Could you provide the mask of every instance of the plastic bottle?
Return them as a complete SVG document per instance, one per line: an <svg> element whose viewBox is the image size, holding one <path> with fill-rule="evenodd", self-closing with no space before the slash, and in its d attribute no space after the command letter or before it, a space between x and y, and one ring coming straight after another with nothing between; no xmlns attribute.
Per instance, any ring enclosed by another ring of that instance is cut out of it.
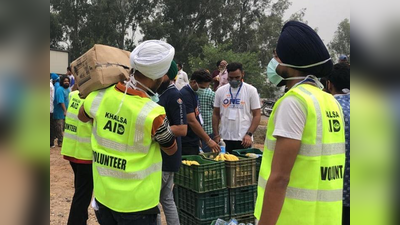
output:
<svg viewBox="0 0 400 225"><path fill-rule="evenodd" d="M199 149L199 154L204 154L204 152L200 146Z"/></svg>
<svg viewBox="0 0 400 225"><path fill-rule="evenodd" d="M226 145L224 141L222 140L224 139L220 139L219 145L221 149L221 152L219 153L224 154L226 153Z"/></svg>

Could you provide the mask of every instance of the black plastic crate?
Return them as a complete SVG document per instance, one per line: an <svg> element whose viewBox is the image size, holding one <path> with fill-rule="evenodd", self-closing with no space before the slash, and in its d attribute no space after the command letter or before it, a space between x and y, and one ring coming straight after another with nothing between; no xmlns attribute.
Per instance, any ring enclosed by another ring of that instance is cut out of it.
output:
<svg viewBox="0 0 400 225"><path fill-rule="evenodd" d="M213 219L204 220L200 220L181 210L178 211L178 212L180 220L180 224L183 225L209 225L215 220L219 218L223 219L224 220L229 220L229 215L222 216L213 218Z"/></svg>
<svg viewBox="0 0 400 225"><path fill-rule="evenodd" d="M233 188L245 186L254 185L257 183L256 172L256 162L255 158L247 158L238 156L239 160L237 161L224 161L226 170L226 186L229 188ZM217 162L213 159L219 154L217 153L205 153L201 155L205 159ZM220 162L222 161L217 161Z"/></svg>
<svg viewBox="0 0 400 225"><path fill-rule="evenodd" d="M256 159L256 179L258 180L259 173L261 165L262 160L262 156L263 152L259 149L254 148L251 148L247 149L243 149L233 150L233 154L237 156L239 156L248 158L250 158L245 155L248 153L254 153L258 155L262 155L257 158Z"/></svg>
<svg viewBox="0 0 400 225"><path fill-rule="evenodd" d="M200 220L207 220L215 218L220 216L224 216L229 214L229 196L228 189L224 189L210 192L202 193L197 193L183 187L175 186L175 201L179 209L186 212L191 215Z"/></svg>
<svg viewBox="0 0 400 225"><path fill-rule="evenodd" d="M253 185L251 186L242 187L236 188L230 188L229 191L230 213L231 217L238 215L253 213L255 208L255 204L257 197L257 185Z"/></svg>
<svg viewBox="0 0 400 225"><path fill-rule="evenodd" d="M191 160L196 161L200 164L199 166L195 165L190 166L183 164L180 169L176 174L175 172L174 180L175 184L182 186L196 192L201 193L222 189L226 188L226 174L225 167L223 162L212 161L203 159L201 156L182 156L182 160Z"/></svg>

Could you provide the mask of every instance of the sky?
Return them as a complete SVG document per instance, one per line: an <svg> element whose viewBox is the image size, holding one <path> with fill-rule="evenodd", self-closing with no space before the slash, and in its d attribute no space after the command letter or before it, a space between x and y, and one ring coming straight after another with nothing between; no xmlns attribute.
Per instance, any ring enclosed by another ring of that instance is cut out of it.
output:
<svg viewBox="0 0 400 225"><path fill-rule="evenodd" d="M306 8L306 10L304 18L312 28L318 27L318 33L326 45L333 39L334 33L337 29L339 23L346 18L350 19L350 0L291 0L292 4L286 12L285 11L284 19L288 19L290 15L302 9L302 8Z"/></svg>

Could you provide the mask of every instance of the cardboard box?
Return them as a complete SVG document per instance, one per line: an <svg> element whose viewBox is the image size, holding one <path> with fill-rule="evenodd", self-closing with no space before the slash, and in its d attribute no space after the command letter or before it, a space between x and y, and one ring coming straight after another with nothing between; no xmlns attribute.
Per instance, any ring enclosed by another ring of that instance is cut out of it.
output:
<svg viewBox="0 0 400 225"><path fill-rule="evenodd" d="M130 62L129 58L130 56L130 52L106 45L95 44L94 47L89 50L77 59L71 63L71 69L76 78L76 82L79 90L82 97L86 97L90 92L108 87L119 82L129 78Z"/></svg>

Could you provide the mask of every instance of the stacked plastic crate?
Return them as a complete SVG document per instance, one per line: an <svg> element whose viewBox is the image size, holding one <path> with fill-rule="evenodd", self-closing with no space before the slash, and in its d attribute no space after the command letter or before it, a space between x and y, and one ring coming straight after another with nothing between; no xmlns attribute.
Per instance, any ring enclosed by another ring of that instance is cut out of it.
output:
<svg viewBox="0 0 400 225"><path fill-rule="evenodd" d="M256 160L255 158L238 156L239 160L237 161L224 161L226 172L227 185L228 189L229 197L229 217L237 219L240 222L250 222L254 224L254 216L253 216L257 192L257 179ZM217 155L214 153L206 153L202 155L205 159L211 160L215 159Z"/></svg>
<svg viewBox="0 0 400 225"><path fill-rule="evenodd" d="M239 156L239 161L225 161L226 170L227 184L229 195L229 199L230 217L235 219L240 222L250 222L254 224L255 218L253 214L257 195L257 187L256 166L256 162L255 158L248 158Z"/></svg>
<svg viewBox="0 0 400 225"><path fill-rule="evenodd" d="M182 160L196 161L200 165L188 165L182 164L181 168L178 173L175 174L175 180L174 196L178 211L181 225L210 225L212 221L218 218L229 219L229 192L226 186L226 172L224 162L220 162L204 159L200 156L182 156Z"/></svg>

